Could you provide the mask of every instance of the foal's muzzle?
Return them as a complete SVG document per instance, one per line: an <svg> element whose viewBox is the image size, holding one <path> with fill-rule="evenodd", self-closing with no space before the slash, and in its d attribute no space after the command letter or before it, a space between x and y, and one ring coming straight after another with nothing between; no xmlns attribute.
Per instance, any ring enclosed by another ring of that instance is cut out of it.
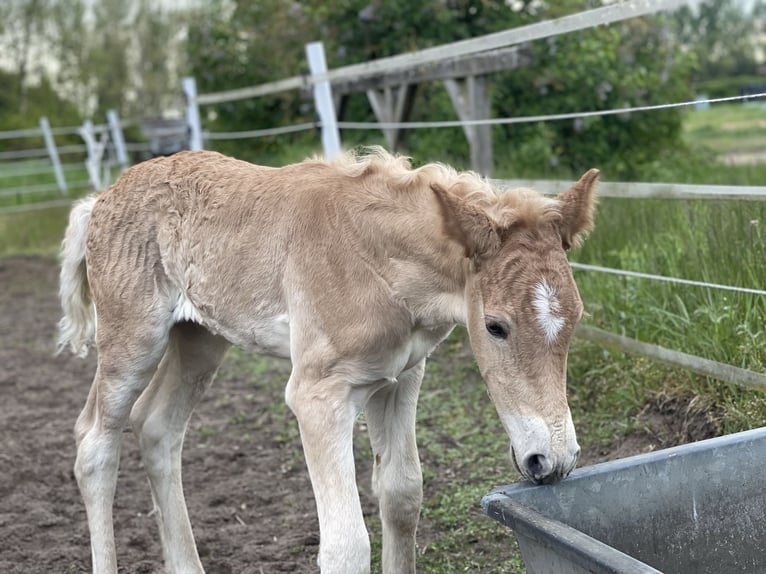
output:
<svg viewBox="0 0 766 574"><path fill-rule="evenodd" d="M579 448L568 464L554 466L551 462L550 458L542 454L531 453L526 455L524 459L520 464L516 457L516 453L512 445L511 450L511 459L517 471L525 478L536 484L553 484L567 477L575 467L579 458L580 452Z"/></svg>

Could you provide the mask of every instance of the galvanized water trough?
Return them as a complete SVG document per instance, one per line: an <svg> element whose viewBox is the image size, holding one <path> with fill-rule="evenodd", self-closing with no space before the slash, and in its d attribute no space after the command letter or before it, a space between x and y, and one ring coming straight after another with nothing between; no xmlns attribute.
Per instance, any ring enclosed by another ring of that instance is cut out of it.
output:
<svg viewBox="0 0 766 574"><path fill-rule="evenodd" d="M483 498L482 505L488 515L514 530L529 574L636 573L721 574L766 572L766 431L766 427L578 469L560 484L539 486L523 483L497 488Z"/></svg>

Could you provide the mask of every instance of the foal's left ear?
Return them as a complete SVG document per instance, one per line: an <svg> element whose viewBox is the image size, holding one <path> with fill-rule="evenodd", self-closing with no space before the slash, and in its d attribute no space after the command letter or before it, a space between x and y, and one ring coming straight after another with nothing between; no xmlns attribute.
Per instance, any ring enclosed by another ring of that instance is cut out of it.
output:
<svg viewBox="0 0 766 574"><path fill-rule="evenodd" d="M596 189L599 177L600 171L594 168L588 171L571 187L557 196L562 219L559 225L562 239L562 244L565 249L578 245L582 236L593 228L593 216L596 200Z"/></svg>

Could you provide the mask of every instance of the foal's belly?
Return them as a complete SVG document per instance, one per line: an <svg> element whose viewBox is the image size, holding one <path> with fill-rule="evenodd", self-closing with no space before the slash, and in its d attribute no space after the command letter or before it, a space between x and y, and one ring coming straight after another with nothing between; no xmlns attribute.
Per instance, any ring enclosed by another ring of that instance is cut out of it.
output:
<svg viewBox="0 0 766 574"><path fill-rule="evenodd" d="M224 316L196 307L185 294L180 294L174 312L174 318L179 321L192 321L202 325L239 347L251 352L287 359L291 359L291 332L289 315L278 306L264 306L241 313ZM356 349L344 356L343 349L332 349L331 353L338 353L331 362L340 362L355 367L361 378L368 380L389 380L394 379L423 360L452 330L453 324L429 328L414 327L402 338L385 350L375 343L367 350Z"/></svg>
<svg viewBox="0 0 766 574"><path fill-rule="evenodd" d="M177 307L183 312L175 312L176 320L189 320L203 325L214 333L223 337L236 346L251 352L281 358L290 359L290 322L288 314L278 309L263 309L257 314L252 316L247 314L235 317L219 317L211 313L207 313L188 303L188 299L185 299L183 306Z"/></svg>

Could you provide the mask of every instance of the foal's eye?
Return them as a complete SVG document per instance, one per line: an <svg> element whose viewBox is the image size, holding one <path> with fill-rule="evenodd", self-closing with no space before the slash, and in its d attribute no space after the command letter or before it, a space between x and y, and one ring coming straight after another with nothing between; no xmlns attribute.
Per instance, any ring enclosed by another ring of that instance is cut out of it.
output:
<svg viewBox="0 0 766 574"><path fill-rule="evenodd" d="M490 335L497 338L502 339L506 339L508 335L507 329L500 323L496 321L488 321L486 324L486 328Z"/></svg>

